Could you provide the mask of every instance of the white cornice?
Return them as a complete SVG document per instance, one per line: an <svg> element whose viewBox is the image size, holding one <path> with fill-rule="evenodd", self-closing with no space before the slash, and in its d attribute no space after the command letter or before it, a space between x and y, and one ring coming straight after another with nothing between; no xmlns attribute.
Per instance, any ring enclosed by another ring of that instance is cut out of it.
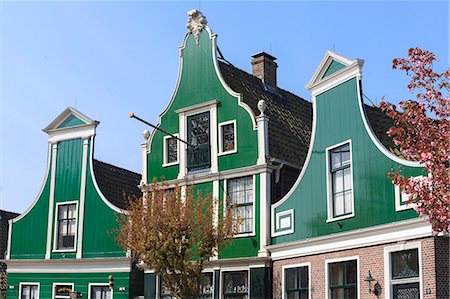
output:
<svg viewBox="0 0 450 299"><path fill-rule="evenodd" d="M111 272L131 272L131 263L129 258L123 257L118 258L102 258L80 259L61 259L39 260L6 260L9 273L88 273Z"/></svg>
<svg viewBox="0 0 450 299"><path fill-rule="evenodd" d="M432 236L432 232L431 225L423 219L418 218L416 219L391 223L373 227L355 230L343 233L339 233L315 238L311 238L288 243L282 243L268 246L267 249L271 251L272 260L277 260L289 258L323 253L341 250L346 250L360 247L371 246L406 240Z"/></svg>

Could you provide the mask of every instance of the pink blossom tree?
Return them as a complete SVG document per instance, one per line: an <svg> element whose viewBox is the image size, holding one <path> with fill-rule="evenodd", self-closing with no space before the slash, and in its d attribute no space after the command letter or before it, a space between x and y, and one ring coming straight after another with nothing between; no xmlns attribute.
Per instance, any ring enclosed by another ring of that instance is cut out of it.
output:
<svg viewBox="0 0 450 299"><path fill-rule="evenodd" d="M411 93L416 95L416 99L401 101L398 106L385 102L380 102L380 108L388 114L394 121L394 126L389 129L388 135L392 137L395 144L408 159L418 161L424 168L428 175L420 179L404 177L398 172L390 172L389 176L409 197L409 203L413 203L417 212L431 223L435 234L448 233L450 229L450 196L449 192L450 180L450 170L449 166L450 154L450 103L449 90L450 68L442 73L433 72L433 63L438 59L434 53L417 48L411 48L408 52L408 58L397 58L393 60L392 67L406 72L411 79L408 88Z"/></svg>

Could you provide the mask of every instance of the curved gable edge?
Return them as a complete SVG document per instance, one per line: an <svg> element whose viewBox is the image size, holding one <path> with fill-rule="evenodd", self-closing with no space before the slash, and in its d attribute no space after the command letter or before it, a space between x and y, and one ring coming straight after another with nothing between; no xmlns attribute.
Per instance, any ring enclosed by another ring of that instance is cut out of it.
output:
<svg viewBox="0 0 450 299"><path fill-rule="evenodd" d="M37 196L34 201L28 209L24 212L18 216L10 220L12 222L10 223L15 223L23 218L32 210L39 200L40 199L44 189L49 177L50 172L51 154L52 150L51 149L52 144L50 143L49 142L48 147L47 164L45 177L42 183L39 191Z"/></svg>
<svg viewBox="0 0 450 299"><path fill-rule="evenodd" d="M91 144L89 158L89 162L90 166L89 169L91 176L92 182L94 186L96 191L104 203L115 212L122 214L127 214L128 212L124 209L122 209L116 206L107 199L99 187L97 182L96 180L95 173L93 167L93 140L94 136L92 136L90 142L91 140Z"/></svg>
<svg viewBox="0 0 450 299"><path fill-rule="evenodd" d="M216 74L219 80L224 88L230 95L238 99L238 104L246 110L249 114L251 118L254 129L255 131L257 128L255 117L256 117L251 108L242 99L242 94L238 93L231 89L224 79L222 75L218 64L217 51L217 34L213 33L209 26L205 26L204 29L208 32L209 36L212 41L212 51L213 63ZM183 58L182 51L185 47L188 38L191 33L187 32L185 36L182 43L179 47L179 65L177 79L175 87L171 97L171 99L165 109L158 115L158 119L157 128L161 123L161 119L168 111L172 105L179 88L183 71ZM149 147L147 151L147 154L151 152L151 147L153 143L153 138L157 130L153 129L150 136L148 141Z"/></svg>
<svg viewBox="0 0 450 299"><path fill-rule="evenodd" d="M314 145L316 132L317 120L316 96L338 85L351 79L355 78L359 81L362 77L362 70L363 60L355 60L354 62L342 69L326 78L327 80L323 80L317 84L315 84L313 79L306 87L312 91L312 104L313 116L311 136L308 152L302 169L296 181L286 195L277 202L271 205L271 237L275 237L292 233L283 231L278 233L275 230L275 209L287 201L298 187L307 169L308 168ZM422 167L420 163L403 159L390 152L381 142L376 136L369 123L365 114L361 94L362 94L360 84L357 84L357 93L360 115L367 132L372 141L382 154L399 164L412 167ZM320 68L324 66L326 62L323 60L321 64L313 77L317 77L320 72ZM319 85L326 84L324 88ZM330 54L328 52L325 57ZM333 77L333 81L329 80Z"/></svg>

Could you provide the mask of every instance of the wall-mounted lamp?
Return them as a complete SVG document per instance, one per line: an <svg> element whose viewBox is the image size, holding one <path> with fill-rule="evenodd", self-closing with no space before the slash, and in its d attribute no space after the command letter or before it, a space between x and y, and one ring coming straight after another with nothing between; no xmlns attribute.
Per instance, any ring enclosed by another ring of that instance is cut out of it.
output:
<svg viewBox="0 0 450 299"><path fill-rule="evenodd" d="M371 283L375 280L372 276L370 271L368 271L368 274L365 280L366 281L368 282L369 286L369 294L373 294L377 296L381 295L382 289L381 285L377 281L374 286L372 290L371 285Z"/></svg>

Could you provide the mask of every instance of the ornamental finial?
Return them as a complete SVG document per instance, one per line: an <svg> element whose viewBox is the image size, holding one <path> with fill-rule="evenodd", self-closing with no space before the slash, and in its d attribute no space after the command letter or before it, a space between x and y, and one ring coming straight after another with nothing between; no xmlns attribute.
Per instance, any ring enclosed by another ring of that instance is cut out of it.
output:
<svg viewBox="0 0 450 299"><path fill-rule="evenodd" d="M200 37L200 34L203 29L207 23L206 17L199 11L196 9L192 9L187 13L189 17L188 21L186 25L187 28L189 33L193 33L195 38L196 43L197 45Z"/></svg>
<svg viewBox="0 0 450 299"><path fill-rule="evenodd" d="M264 112L267 107L267 105L265 101L264 100L260 100L259 102L258 100L257 107L260 112L260 116L263 116L264 114Z"/></svg>

